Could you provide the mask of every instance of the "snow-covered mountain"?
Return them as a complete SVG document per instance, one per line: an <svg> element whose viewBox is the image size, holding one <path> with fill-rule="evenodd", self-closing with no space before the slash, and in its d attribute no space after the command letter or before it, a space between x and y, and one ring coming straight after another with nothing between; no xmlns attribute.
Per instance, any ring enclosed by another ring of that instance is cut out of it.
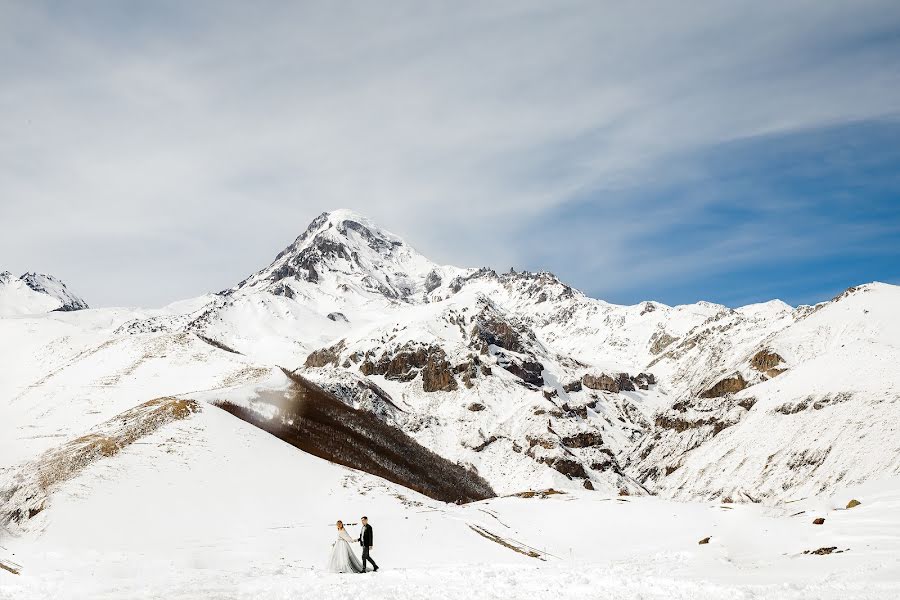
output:
<svg viewBox="0 0 900 600"><path fill-rule="evenodd" d="M71 536L83 536L91 514L129 515L136 505L150 521L141 535L157 540L158 561L169 561L172 546L153 532L179 539L179 548L192 548L232 511L242 511L247 536L258 527L277 529L295 507L324 522L332 508L309 504L328 495L352 506L366 493L385 517L406 521L410 506L439 516L411 518L397 539L416 546L417 528L437 528L473 560L493 560L498 547L529 560L557 560L570 542L556 536L549 550L528 535L528 520L603 515L621 547L685 555L684 540L643 546L630 539L647 515L681 514L702 529L688 535L723 535L723 561L742 555L749 537L773 517L795 537L778 537L769 553L751 560L768 564L819 540L784 520L825 505L847 502L843 490L900 474L900 347L900 287L877 283L861 285L818 305L795 307L774 301L734 309L706 302L674 307L653 301L623 307L588 297L550 274L439 266L360 215L341 209L321 215L269 265L230 289L155 309L100 309L72 312L87 305L49 276L0 274L0 530L23 535L19 554L39 562ZM742 525L720 522L721 503L761 503L734 513ZM565 493L551 504L517 504L547 488ZM712 502L700 510L637 495ZM99 538L112 556L129 551L109 532ZM151 506L166 505L177 496L180 516L151 514ZM643 500L646 513L603 509L601 502L623 507ZM156 486L184 489L163 500ZM284 554L286 537L264 542ZM247 517L263 501L273 512ZM885 500L878 514L890 514L893 500ZM196 502L218 507L198 515ZM61 561L92 552L72 549ZM699 562L690 567L700 573L711 563Z"/></svg>
<svg viewBox="0 0 900 600"><path fill-rule="evenodd" d="M250 373L268 374L276 365L401 431L429 450L480 475L500 494L536 487L583 488L615 493L738 498L773 501L840 483L858 483L878 474L900 474L900 449L892 449L879 461L865 460L873 430L888 439L898 407L895 383L900 377L895 340L900 292L896 286L868 283L820 305L792 308L779 300L735 309L705 302L673 307L651 301L623 307L585 296L550 274L438 266L396 236L349 210L321 214L272 263L230 289L162 311L139 314L106 329L104 344L166 347L177 340L218 350L203 361L248 361ZM280 410L248 392L242 400L220 390L233 401L277 420ZM831 439L823 440L819 419L838 424ZM807 415L777 407L805 405L816 407ZM860 379L861 369L879 374Z"/></svg>
<svg viewBox="0 0 900 600"><path fill-rule="evenodd" d="M72 293L62 281L50 275L35 273L26 273L17 278L8 271L2 271L0 275L0 316L7 316L35 314L53 311L73 311L89 308L84 300Z"/></svg>

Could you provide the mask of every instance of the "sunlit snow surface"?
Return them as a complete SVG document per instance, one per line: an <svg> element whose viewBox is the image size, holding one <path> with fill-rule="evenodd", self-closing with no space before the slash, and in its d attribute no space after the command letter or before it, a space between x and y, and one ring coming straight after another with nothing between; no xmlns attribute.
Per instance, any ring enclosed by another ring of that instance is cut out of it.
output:
<svg viewBox="0 0 900 600"><path fill-rule="evenodd" d="M777 301L733 309L704 302L672 308L655 302L623 307L586 297L547 274L505 274L435 265L385 232L338 231L342 218L365 219L340 211L319 219L289 249L302 253L315 236L346 249L322 255L315 280L274 276L292 258L287 253L228 293L187 300L158 310L116 308L53 312L61 301L18 284L0 291L0 488L38 494L37 512L18 524L15 538L0 530L0 563L22 566L18 576L0 568L0 598L185 598L667 598L899 598L900 589L900 335L900 287L865 284L830 302L793 309ZM486 308L520 327L527 351L542 363L545 386L529 388L488 353L471 389L460 380L453 391L425 392L420 375L407 382L370 375L401 413L396 422L417 442L451 461L473 466L502 495L551 487L566 491L546 498L504 497L464 506L445 505L374 477L313 458L209 404L222 399L245 405L259 394L285 392L284 366L325 387L363 377L353 355L391 353L408 342L438 345L457 366L472 354L472 316ZM196 400L201 411L158 428L111 456L102 456L51 489L15 485L46 455L162 395ZM590 467L594 491L514 448L532 436L547 434L551 441L586 431L596 431L622 464L623 474ZM339 576L322 572L338 518L353 524L365 513L375 527L377 574ZM564 389L587 373L652 371L659 382L646 390L612 393ZM619 484L655 466L664 474L643 481L658 497L617 497ZM738 372L752 385L731 397L697 400L702 391ZM766 379L750 362L760 349L779 353L786 371ZM309 353L344 342L337 365L304 368ZM714 435L699 426L660 426L658 416L728 424ZM584 406L594 399L584 416L551 416L560 405ZM854 497L863 504L848 511L843 508ZM829 556L803 553L833 547Z"/></svg>
<svg viewBox="0 0 900 600"><path fill-rule="evenodd" d="M3 540L4 554L23 567L19 576L0 571L0 598L346 598L362 595L372 598L585 598L896 598L900 587L900 480L886 480L824 498L775 507L676 502L652 498L615 498L585 492L538 498L500 498L464 506L443 505L378 479L308 456L215 408L206 406L199 415L164 428L111 460L99 462L58 492L47 515L38 515L39 535ZM382 568L377 574L337 575L322 571L338 518L354 523L365 513L375 528L374 556ZM472 524L522 548L538 550L546 561L521 555L474 532ZM801 552L831 546L848 552L812 557ZM852 510L840 510L852 496L863 503ZM818 515L827 519L822 527L811 524ZM711 535L708 546L697 542Z"/></svg>

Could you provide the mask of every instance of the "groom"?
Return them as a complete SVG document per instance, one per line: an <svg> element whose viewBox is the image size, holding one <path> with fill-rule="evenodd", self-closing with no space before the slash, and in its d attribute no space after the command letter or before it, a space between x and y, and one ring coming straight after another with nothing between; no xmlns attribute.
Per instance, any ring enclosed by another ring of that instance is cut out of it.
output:
<svg viewBox="0 0 900 600"><path fill-rule="evenodd" d="M368 520L366 516L364 516L360 519L362 526L359 538L359 541L363 548L362 554L363 572L366 572L366 561L371 562L374 572L378 572L378 566L370 556L369 553L370 549L373 545L373 528L368 524Z"/></svg>

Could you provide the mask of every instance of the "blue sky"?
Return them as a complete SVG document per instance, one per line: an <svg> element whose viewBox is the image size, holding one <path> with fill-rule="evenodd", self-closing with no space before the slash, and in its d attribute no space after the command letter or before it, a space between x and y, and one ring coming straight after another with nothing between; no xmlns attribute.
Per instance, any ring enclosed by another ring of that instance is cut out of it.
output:
<svg viewBox="0 0 900 600"><path fill-rule="evenodd" d="M778 297L793 305L821 301L852 285L876 280L900 284L900 120L877 120L837 125L786 134L765 135L706 148L690 154L669 157L677 174L647 183L651 176L632 186L613 190L593 189L522 232L523 238L545 240L531 245L527 262L532 269L551 269L566 281L582 281L585 292L614 302L631 303L654 297L669 303L686 303L704 299L734 306ZM622 271L611 265L605 238L624 225L627 233L615 244L624 250L614 257L628 266ZM572 233L583 239L578 260L570 260Z"/></svg>
<svg viewBox="0 0 900 600"><path fill-rule="evenodd" d="M548 270L593 295L621 303L650 298L672 304L706 299L734 305L777 297L794 304L822 300L852 284L874 280L898 282L900 63L900 5L892 0L749 2L607 2L594 0L461 2L265 2L264 6L225 1L125 2L79 4L34 1L4 2L0 13L0 270L48 272L65 280L92 305L157 305L231 286L267 263L322 211L346 207L367 215L439 263Z"/></svg>

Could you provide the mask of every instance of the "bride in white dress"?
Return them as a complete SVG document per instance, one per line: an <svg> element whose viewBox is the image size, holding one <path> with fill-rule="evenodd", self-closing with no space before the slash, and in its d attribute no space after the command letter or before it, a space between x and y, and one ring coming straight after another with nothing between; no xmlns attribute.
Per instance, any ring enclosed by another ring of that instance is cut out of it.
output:
<svg viewBox="0 0 900 600"><path fill-rule="evenodd" d="M357 542L348 535L341 520L336 522L337 531L337 538L332 547L332 551L326 568L331 572L338 573L363 573L363 566L351 548L351 544Z"/></svg>

